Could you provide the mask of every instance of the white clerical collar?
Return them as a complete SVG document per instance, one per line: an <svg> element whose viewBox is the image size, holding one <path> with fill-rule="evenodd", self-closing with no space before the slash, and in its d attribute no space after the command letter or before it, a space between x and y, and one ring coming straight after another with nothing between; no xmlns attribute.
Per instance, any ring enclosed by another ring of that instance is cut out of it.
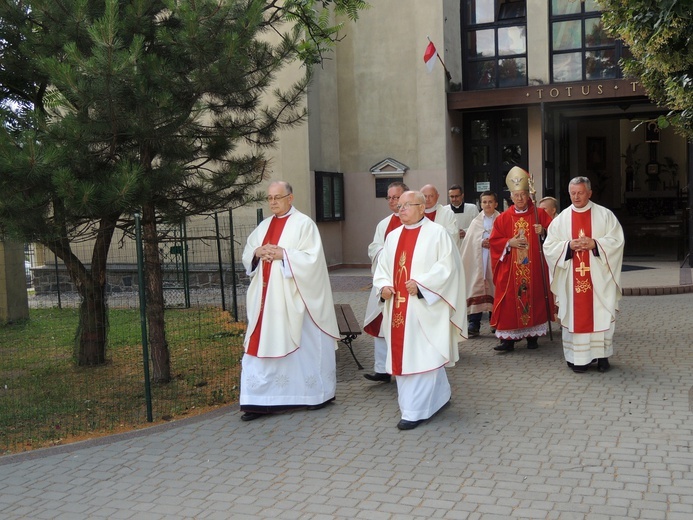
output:
<svg viewBox="0 0 693 520"><path fill-rule="evenodd" d="M277 216L278 215L273 215L277 218L285 218L289 216L295 212L295 209L292 205L289 210L285 214Z"/></svg>
<svg viewBox="0 0 693 520"><path fill-rule="evenodd" d="M403 226L407 229L415 229L423 225L424 221L427 217L423 216L421 220L414 224L409 225L405 225Z"/></svg>
<svg viewBox="0 0 693 520"><path fill-rule="evenodd" d="M573 204L572 206L572 210L579 213L585 212L591 209L593 205L592 201L590 200L585 206L581 208L576 208Z"/></svg>
<svg viewBox="0 0 693 520"><path fill-rule="evenodd" d="M523 210L519 210L515 205L515 213L519 214L523 214L528 212L529 210L529 206Z"/></svg>
<svg viewBox="0 0 693 520"><path fill-rule="evenodd" d="M436 204L433 208L427 209L425 209L425 213L429 213L436 212L437 210L438 204Z"/></svg>
<svg viewBox="0 0 693 520"><path fill-rule="evenodd" d="M456 206L451 203L450 205L454 208L457 209L461 208L464 204L465 203L459 204L461 205Z"/></svg>

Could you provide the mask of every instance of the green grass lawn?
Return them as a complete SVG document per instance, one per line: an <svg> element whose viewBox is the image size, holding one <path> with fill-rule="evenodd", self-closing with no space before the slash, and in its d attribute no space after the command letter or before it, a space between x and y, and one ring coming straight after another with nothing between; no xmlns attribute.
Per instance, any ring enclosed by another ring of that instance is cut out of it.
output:
<svg viewBox="0 0 693 520"><path fill-rule="evenodd" d="M98 367L77 367L73 360L74 340L78 322L78 309L31 309L29 320L0 328L0 454L23 451L147 426L144 380L139 310L111 309L109 313L109 338L106 364ZM178 310L167 310L165 316L173 379L170 383L152 386L152 406L155 423L205 411L218 406L236 401L244 325L232 322L229 313L213 307Z"/></svg>

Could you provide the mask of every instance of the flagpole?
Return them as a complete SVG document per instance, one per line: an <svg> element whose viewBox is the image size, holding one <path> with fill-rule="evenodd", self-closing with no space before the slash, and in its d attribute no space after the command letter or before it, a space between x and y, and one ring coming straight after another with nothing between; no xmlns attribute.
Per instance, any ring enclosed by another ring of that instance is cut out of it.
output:
<svg viewBox="0 0 693 520"><path fill-rule="evenodd" d="M451 82L451 75L444 63L441 57L440 52L436 52L437 57L444 69L445 75L447 80ZM432 42L429 36L427 36L429 43L433 43Z"/></svg>

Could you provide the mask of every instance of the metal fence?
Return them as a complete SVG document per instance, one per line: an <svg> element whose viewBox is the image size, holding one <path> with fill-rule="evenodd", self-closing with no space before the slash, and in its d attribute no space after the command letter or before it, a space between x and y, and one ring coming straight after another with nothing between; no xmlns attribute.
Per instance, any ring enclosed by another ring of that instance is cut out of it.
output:
<svg viewBox="0 0 693 520"><path fill-rule="evenodd" d="M62 262L37 243L25 246L25 266L29 304L29 320L0 327L0 454L26 450L71 440L145 426L149 415L156 422L195 413L236 400L245 321L245 297L247 282L241 263L242 250L248 235L256 226L256 217L237 218L229 212L195 217L179 224L160 227L159 249L164 285L166 336L170 357L172 381L151 386L151 409L147 409L138 277L137 244L133 238L123 235L115 239L109 252L106 279L108 314L106 364L81 368L75 361L75 343L78 336L80 297ZM73 251L82 259L91 258L93 242L72 243Z"/></svg>

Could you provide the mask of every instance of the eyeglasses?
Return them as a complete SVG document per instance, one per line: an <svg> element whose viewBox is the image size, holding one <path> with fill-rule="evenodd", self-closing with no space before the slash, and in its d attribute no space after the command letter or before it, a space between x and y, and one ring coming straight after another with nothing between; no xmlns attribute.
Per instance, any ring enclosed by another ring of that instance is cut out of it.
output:
<svg viewBox="0 0 693 520"><path fill-rule="evenodd" d="M386 200L391 201L395 200L399 200L400 197L398 196L388 196L387 195Z"/></svg>
<svg viewBox="0 0 693 520"><path fill-rule="evenodd" d="M289 196L290 194L285 194L287 195L279 196L267 196L266 198L267 202L272 203L270 202L277 201L278 201Z"/></svg>
<svg viewBox="0 0 693 520"><path fill-rule="evenodd" d="M397 205L396 208L400 211L403 209L409 209L414 206L424 205L420 203L406 203L402 205L402 204Z"/></svg>

